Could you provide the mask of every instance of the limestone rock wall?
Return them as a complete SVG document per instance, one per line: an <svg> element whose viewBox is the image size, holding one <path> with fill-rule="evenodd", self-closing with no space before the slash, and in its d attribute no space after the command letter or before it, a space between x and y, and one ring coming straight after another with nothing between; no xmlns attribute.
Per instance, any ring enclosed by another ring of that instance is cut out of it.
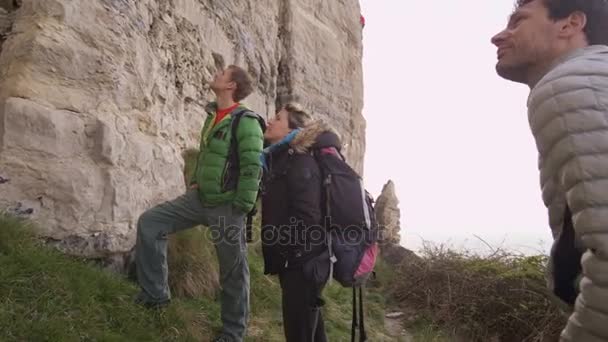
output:
<svg viewBox="0 0 608 342"><path fill-rule="evenodd" d="M23 0L0 0L0 177L11 180L0 184L0 207L29 215L38 222L43 234L68 252L94 257L124 252L133 245L137 217L146 208L184 192L182 151L197 144L204 115L203 106L213 97L207 85L219 65L237 64L245 67L255 78L256 90L244 103L261 114L272 115L286 96L294 97L319 115L328 119L342 135L348 161L362 173L365 122L362 116L362 85L360 8L357 0Z"/></svg>

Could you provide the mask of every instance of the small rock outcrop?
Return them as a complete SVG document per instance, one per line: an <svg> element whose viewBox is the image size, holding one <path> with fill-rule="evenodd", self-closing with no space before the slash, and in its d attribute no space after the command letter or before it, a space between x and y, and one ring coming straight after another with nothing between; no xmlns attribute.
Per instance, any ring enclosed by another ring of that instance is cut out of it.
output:
<svg viewBox="0 0 608 342"><path fill-rule="evenodd" d="M411 262L421 259L412 251L407 249L400 245L401 241L401 230L399 201L396 194L395 185L393 181L389 180L384 186L382 190L381 195L377 198L375 208L377 218L380 229L381 238L380 245L381 255L384 261L392 266L396 266L404 262Z"/></svg>
<svg viewBox="0 0 608 342"><path fill-rule="evenodd" d="M384 186L382 190L381 195L377 198L375 208L378 222L381 228L381 235L383 243L388 244L399 244L401 240L400 231L400 216L399 201L396 194L394 182L390 179Z"/></svg>

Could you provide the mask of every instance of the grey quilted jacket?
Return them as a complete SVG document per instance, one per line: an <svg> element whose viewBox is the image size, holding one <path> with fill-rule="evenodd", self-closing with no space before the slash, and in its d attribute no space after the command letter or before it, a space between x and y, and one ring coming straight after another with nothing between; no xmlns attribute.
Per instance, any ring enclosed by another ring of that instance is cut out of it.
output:
<svg viewBox="0 0 608 342"><path fill-rule="evenodd" d="M574 243L582 254L582 276L576 282L580 289L571 316L561 336L561 342L608 342L608 47L596 45L574 51L558 61L531 90L528 102L528 116L539 154L539 166L543 200L548 209L549 221L555 240L558 241L567 220L574 229ZM563 266L555 264L556 255L561 255L560 246L554 245L552 252L551 273L564 271ZM555 277L551 277L550 287L555 288Z"/></svg>

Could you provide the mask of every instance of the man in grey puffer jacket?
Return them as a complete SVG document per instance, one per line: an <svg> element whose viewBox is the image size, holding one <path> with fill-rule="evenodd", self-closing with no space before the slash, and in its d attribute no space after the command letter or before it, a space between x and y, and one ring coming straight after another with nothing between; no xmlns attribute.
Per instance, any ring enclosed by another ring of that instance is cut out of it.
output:
<svg viewBox="0 0 608 342"><path fill-rule="evenodd" d="M539 154L539 166L543 200L549 211L549 221L555 241L551 252L549 284L553 293L573 307L573 311L561 336L561 341L588 342L608 342L608 45L608 0L519 0L506 28L491 39L498 48L497 73L503 78L528 85L531 90L528 100L528 116Z"/></svg>

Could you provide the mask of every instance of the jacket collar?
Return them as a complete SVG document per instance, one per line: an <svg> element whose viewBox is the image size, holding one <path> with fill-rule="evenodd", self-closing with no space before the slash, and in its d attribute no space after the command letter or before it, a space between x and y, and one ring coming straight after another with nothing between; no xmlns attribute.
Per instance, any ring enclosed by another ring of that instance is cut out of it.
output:
<svg viewBox="0 0 608 342"><path fill-rule="evenodd" d="M216 114L218 107L216 100L208 103L205 107L205 111L210 115L216 115ZM229 114L232 115L246 109L248 108L242 104L240 104Z"/></svg>
<svg viewBox="0 0 608 342"><path fill-rule="evenodd" d="M531 93L539 86L546 82L546 77L555 69L562 64L577 58L584 56L592 55L597 54L603 54L608 53L608 46L600 45L590 45L585 47L576 49L569 52L563 55L558 58L549 66L547 70L538 80L531 89Z"/></svg>
<svg viewBox="0 0 608 342"><path fill-rule="evenodd" d="M304 153L315 147L334 147L340 150L340 141L339 134L328 124L322 120L317 120L308 125L301 130L289 144L294 151L300 153Z"/></svg>

